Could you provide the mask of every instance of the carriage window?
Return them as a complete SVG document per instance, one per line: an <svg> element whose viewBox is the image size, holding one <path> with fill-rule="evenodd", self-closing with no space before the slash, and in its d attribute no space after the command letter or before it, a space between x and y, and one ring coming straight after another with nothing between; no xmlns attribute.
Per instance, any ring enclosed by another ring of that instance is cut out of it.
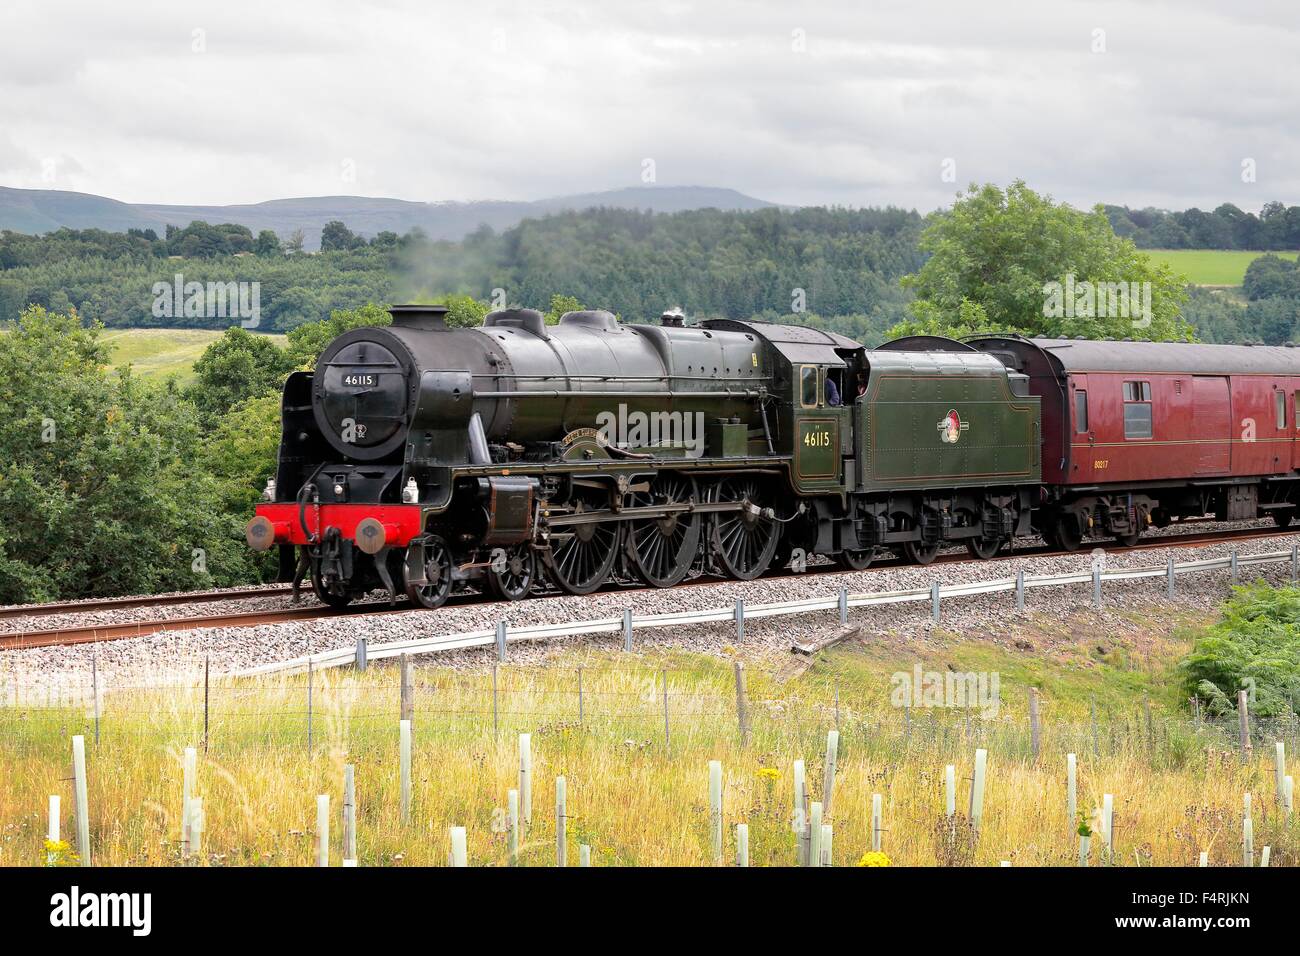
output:
<svg viewBox="0 0 1300 956"><path fill-rule="evenodd" d="M1075 407L1076 433L1084 433L1089 430L1088 419L1087 390L1076 390L1075 395Z"/></svg>
<svg viewBox="0 0 1300 956"><path fill-rule="evenodd" d="M1149 382L1132 381L1123 383L1124 413L1124 434L1126 439L1148 439L1152 437L1152 421L1151 388Z"/></svg>
<svg viewBox="0 0 1300 956"><path fill-rule="evenodd" d="M818 370L816 366L801 366L801 404L805 407L817 407L819 394L818 385Z"/></svg>
<svg viewBox="0 0 1300 956"><path fill-rule="evenodd" d="M1286 393L1278 389L1275 394L1276 429L1284 429L1286 426Z"/></svg>

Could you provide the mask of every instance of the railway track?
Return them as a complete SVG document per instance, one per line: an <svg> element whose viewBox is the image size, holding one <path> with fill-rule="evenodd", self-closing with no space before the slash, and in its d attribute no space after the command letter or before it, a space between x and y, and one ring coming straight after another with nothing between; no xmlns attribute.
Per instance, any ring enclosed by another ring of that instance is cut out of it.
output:
<svg viewBox="0 0 1300 956"><path fill-rule="evenodd" d="M402 613L417 609L403 598L393 606L385 601L358 603L338 611L320 604L268 610L69 626L0 634L0 650L8 650L109 641L198 628L247 627L349 615L376 615ZM141 607L157 607L291 594L291 586L279 587L174 595L157 598L137 597L0 609L0 620L24 616L36 617L59 613L80 613ZM1249 528L1198 532L1145 539L1125 551L1135 551L1174 547L1191 547L1288 536L1298 532L1274 528ZM994 564L1028 558L1064 556L1071 552L1040 546L1019 549L981 563ZM825 577L862 573L819 563L800 573L786 568L771 571L766 577L776 578L806 575ZM736 582L730 578L706 575L686 581L676 587L704 587ZM446 607L494 600L474 591L453 595ZM977 561L963 552L940 553L934 564L967 563ZM646 590L645 585L613 583L600 590L602 594ZM876 562L866 571L911 566L899 558ZM537 595L533 600L567 595L557 591Z"/></svg>

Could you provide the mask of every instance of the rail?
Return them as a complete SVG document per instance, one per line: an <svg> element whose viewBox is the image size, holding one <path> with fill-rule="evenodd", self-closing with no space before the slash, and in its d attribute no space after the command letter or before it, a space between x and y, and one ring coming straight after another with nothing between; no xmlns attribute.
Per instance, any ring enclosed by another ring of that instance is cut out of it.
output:
<svg viewBox="0 0 1300 956"><path fill-rule="evenodd" d="M343 648L266 664L237 672L230 676L247 677L339 666L401 656L496 646L499 660L505 661L509 643L588 635L623 633L625 650L632 650L634 630L735 621L738 636L743 636L744 621L838 609L841 624L847 623L849 609L930 601L934 621L939 621L942 600L1015 591L1017 608L1023 608L1026 590L1091 583L1094 606L1101 606L1102 583L1165 578L1167 597L1174 597L1177 576L1228 569L1235 584L1241 567L1290 563L1292 583L1300 579L1300 544L1286 551L1239 555L1235 550L1225 557L1177 563L1171 558L1163 565L1105 571L1096 560L1090 570L1063 574L1025 575L1022 570L1013 577L943 586L937 582L926 588L850 594L843 587L836 595L747 606L739 599L735 606L637 616L626 610L621 616L508 629L503 621L493 630L470 631L368 646L362 638L355 648Z"/></svg>

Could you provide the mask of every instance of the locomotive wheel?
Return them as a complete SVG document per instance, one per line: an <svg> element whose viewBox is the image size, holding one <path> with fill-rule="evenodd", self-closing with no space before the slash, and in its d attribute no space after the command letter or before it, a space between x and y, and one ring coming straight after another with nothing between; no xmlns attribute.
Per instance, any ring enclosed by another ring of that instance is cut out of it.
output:
<svg viewBox="0 0 1300 956"><path fill-rule="evenodd" d="M966 539L966 546L971 556L980 560L989 560L995 557L1002 549L1005 542L1001 539L990 541L980 537Z"/></svg>
<svg viewBox="0 0 1300 956"><path fill-rule="evenodd" d="M418 556L408 552L408 559L404 563L404 583L407 596L414 602L428 609L436 609L445 603L451 592L452 580L452 558L450 550L445 541L437 536L429 536L424 539L423 552L423 565L425 580L422 584L413 580L417 567L412 567L412 557L418 561Z"/></svg>
<svg viewBox="0 0 1300 956"><path fill-rule="evenodd" d="M626 551L632 568L642 581L653 587L669 587L682 581L689 571L699 550L700 532L700 515L683 511L668 517L633 521L628 524ZM633 500L634 506L649 506L661 504L684 504L695 498L695 484L689 477L665 474L654 479L648 494L638 495Z"/></svg>
<svg viewBox="0 0 1300 956"><path fill-rule="evenodd" d="M759 480L753 477L737 476L723 479L713 490L713 500L723 502L742 502L747 506L741 511L718 513L710 523L710 541L722 570L736 580L752 580L770 568L781 534L781 527L773 518L762 516L763 503L766 499Z"/></svg>
<svg viewBox="0 0 1300 956"><path fill-rule="evenodd" d="M590 594L606 583L616 561L621 531L619 524L612 522L571 526L571 536L553 545L546 562L548 575L559 588L570 594L579 595ZM594 509L582 502L575 504L574 514Z"/></svg>
<svg viewBox="0 0 1300 956"><path fill-rule="evenodd" d="M526 598L532 589L536 575L536 558L531 546L527 541L505 550L504 564L499 569L490 565L485 572L485 586L489 594L498 599L514 601Z"/></svg>
<svg viewBox="0 0 1300 956"><path fill-rule="evenodd" d="M835 555L836 562L843 568L854 571L866 570L872 563L875 557L874 548L865 550L844 550Z"/></svg>

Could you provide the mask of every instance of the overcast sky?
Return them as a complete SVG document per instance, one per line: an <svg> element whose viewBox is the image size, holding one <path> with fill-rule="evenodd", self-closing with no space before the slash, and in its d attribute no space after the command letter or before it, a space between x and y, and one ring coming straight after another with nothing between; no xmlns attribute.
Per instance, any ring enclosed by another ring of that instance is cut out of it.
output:
<svg viewBox="0 0 1300 956"><path fill-rule="evenodd" d="M947 203L968 182L1024 180L1078 206L1101 201L1172 208L1233 202L1255 211L1267 200L1300 203L1300 11L1297 0L1062 2L1056 0L796 3L573 0L510 3L475 0L145 2L141 0L0 0L0 185L81 190L133 202L235 203L293 196L352 194L423 200L526 199L643 184L728 186L767 200L795 204L900 205L928 210ZM1243 162L1253 168L1255 182L1243 182Z"/></svg>

